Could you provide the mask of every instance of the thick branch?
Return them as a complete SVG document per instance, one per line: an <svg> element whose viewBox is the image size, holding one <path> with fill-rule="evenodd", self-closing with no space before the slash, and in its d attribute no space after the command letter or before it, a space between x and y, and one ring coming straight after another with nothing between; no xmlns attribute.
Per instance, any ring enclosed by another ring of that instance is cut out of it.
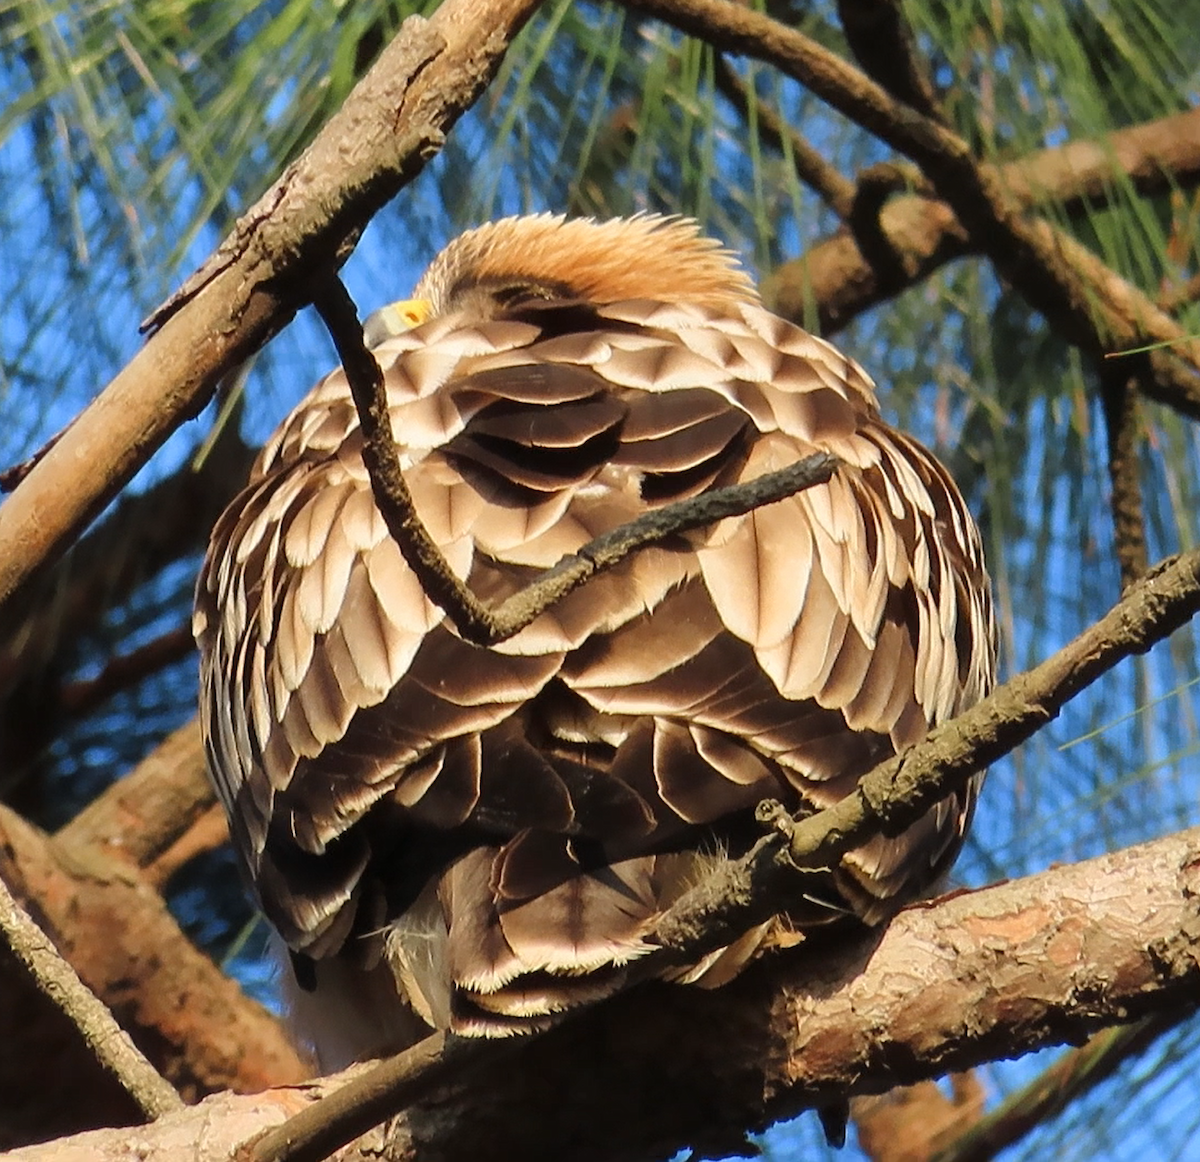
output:
<svg viewBox="0 0 1200 1162"><path fill-rule="evenodd" d="M1103 1025L1192 1004L1200 986L1200 830L1192 830L1137 848L906 910L883 932L841 945L822 935L794 952L768 958L727 988L710 992L666 984L642 987L538 1038L525 1040L465 1081L446 1083L421 1104L337 1155L343 1159L492 1160L568 1156L576 1162L598 1162L616 1157L666 1158L689 1144L709 1153L734 1147L727 1126L755 1129L848 1092L874 1092L1084 1036ZM82 1135L71 1141L99 1162L139 1151L143 1162L169 1158L176 1142L186 1139L208 1159L228 1158L234 1146L344 1083L335 1077L308 1086L237 1100L225 1094L152 1127ZM18 1152L20 1162L44 1162L65 1147L62 1142Z"/></svg>
<svg viewBox="0 0 1200 1162"><path fill-rule="evenodd" d="M176 427L203 407L218 380L275 334L307 300L313 273L336 267L369 217L416 175L493 76L510 41L537 7L537 0L447 0L429 20L413 16L306 151L247 214L210 262L149 322L156 334L0 506L0 607L6 604L41 564L59 555Z"/></svg>
<svg viewBox="0 0 1200 1162"><path fill-rule="evenodd" d="M249 1091L300 1080L308 1073L274 1017L249 997L185 936L158 894L128 862L109 857L101 844L64 844L44 836L7 809L0 807L0 873L88 986L110 1007L117 1019L169 1080L189 1099L224 1087Z"/></svg>
<svg viewBox="0 0 1200 1162"><path fill-rule="evenodd" d="M42 991L70 1018L99 1062L114 1075L150 1120L182 1108L184 1103L172 1086L160 1075L113 1018L112 1014L83 983L75 972L15 899L4 881L0 878L0 930L9 945L26 967Z"/></svg>
<svg viewBox="0 0 1200 1162"><path fill-rule="evenodd" d="M893 286L882 280L848 234L839 234L815 245L804 256L781 266L763 284L764 297L785 317L802 321L806 310L815 307L823 332L830 335L850 323L853 319L906 286L912 286L946 263L980 249L972 244L949 206L933 198L895 195L883 206L878 226L903 266L906 276L903 286ZM1021 210L1051 202L1069 217L1082 211L1085 205L1105 205L1117 175L1144 196L1153 196L1177 187L1189 188L1200 181L1200 112L1199 108L1115 132L1103 142L1080 141L1038 152L996 168L996 181Z"/></svg>
<svg viewBox="0 0 1200 1162"><path fill-rule="evenodd" d="M577 552L566 557L493 610L480 600L453 572L419 518L400 467L391 425L385 383L377 361L366 346L353 302L338 278L334 277L319 292L314 302L335 341L357 409L364 438L363 458L370 476L374 497L392 535L429 598L443 609L465 639L488 646L515 636L544 611L601 572L614 567L640 549L666 539L769 504L828 480L838 464L834 458L820 452L784 469L733 486L711 489L693 498L660 507L587 543Z"/></svg>

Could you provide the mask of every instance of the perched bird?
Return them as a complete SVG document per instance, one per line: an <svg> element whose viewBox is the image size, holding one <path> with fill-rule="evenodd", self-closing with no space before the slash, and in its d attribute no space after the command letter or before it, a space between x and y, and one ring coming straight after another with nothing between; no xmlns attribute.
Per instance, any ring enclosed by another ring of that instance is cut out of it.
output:
<svg viewBox="0 0 1200 1162"><path fill-rule="evenodd" d="M345 373L334 370L294 410L262 451L248 484L217 523L198 582L195 617L206 753L244 871L297 966L300 1018L315 1021L324 1065L391 1048L427 1025L488 1037L543 1026L571 1005L616 991L656 917L719 860L743 853L759 835L753 808L767 797L808 812L841 800L869 768L984 696L994 683L995 629L979 534L957 488L930 452L880 419L870 378L830 345L767 311L735 259L688 220L645 215L602 223L545 215L504 219L462 235L438 256L417 285L407 330L386 313L366 330L384 375L400 461L420 516L454 571L484 600L498 602L584 543L653 507L768 473L822 449L841 462L828 484L646 549L576 591L511 640L487 649L465 642L423 592L375 507ZM871 840L801 890L787 914L676 977L709 985L727 980L764 944L795 940L845 916L876 924L930 886L958 853L979 786L972 782L897 838Z"/></svg>

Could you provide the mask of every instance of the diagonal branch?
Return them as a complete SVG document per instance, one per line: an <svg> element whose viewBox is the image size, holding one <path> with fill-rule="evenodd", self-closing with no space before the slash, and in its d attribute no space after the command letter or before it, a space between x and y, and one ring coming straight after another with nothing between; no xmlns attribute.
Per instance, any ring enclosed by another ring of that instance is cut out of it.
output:
<svg viewBox="0 0 1200 1162"><path fill-rule="evenodd" d="M36 911L39 924L88 985L176 1088L188 1099L225 1087L252 1092L267 1085L301 1081L309 1072L276 1019L189 941L160 895L127 861L114 857L102 846L76 843L69 846L36 830L7 808L0 807L0 874L20 898Z"/></svg>
<svg viewBox="0 0 1200 1162"><path fill-rule="evenodd" d="M975 772L1019 745L1059 712L1067 701L1130 654L1143 652L1186 622L1200 607L1200 550L1165 562L1130 590L1104 618L1033 670L1017 676L972 709L934 730L925 741L868 772L856 791L836 805L799 821L789 820L777 805L761 814L776 828L745 856L719 869L664 914L646 938L655 948L632 966L636 979L652 978L668 964L691 963L733 940L749 928L786 909L798 869L832 865L846 851L878 833L898 834ZM370 1119L388 1116L456 1075L461 1085L464 1073L494 1065L492 1043L450 1043L451 1057L442 1041L431 1038L352 1083L354 1087L336 1106L306 1111L298 1127L271 1135L252 1156L255 1162L303 1162L321 1155L308 1152L308 1142L329 1150L364 1131ZM293 1154L287 1142L307 1143Z"/></svg>
<svg viewBox="0 0 1200 1162"><path fill-rule="evenodd" d="M681 898L656 926L655 939L672 962L691 962L779 911L796 868L833 867L843 854L876 834L897 835L970 777L1026 740L1060 712L1068 701L1126 657L1144 652L1184 624L1200 609L1200 550L1167 560L1131 588L1104 617L1034 669L1014 677L973 708L933 730L925 740L871 770L852 793L833 806L798 821L789 819L778 805L765 803L760 815L779 832L761 839L754 849Z"/></svg>
<svg viewBox="0 0 1200 1162"><path fill-rule="evenodd" d="M923 742L867 773L852 794L834 806L788 829L791 858L801 866L821 865L875 834L898 835L971 774L1000 758L1055 718L1068 701L1129 655L1142 653L1189 621L1200 608L1200 550L1161 562L1143 581L1131 587L1110 612L1037 667L1010 680L976 706L934 730Z"/></svg>
<svg viewBox="0 0 1200 1162"><path fill-rule="evenodd" d="M658 508L587 543L577 553L567 556L493 610L478 598L453 572L420 520L401 471L391 426L384 378L374 355L367 349L353 301L336 275L318 290L314 303L334 340L354 398L364 437L363 457L370 476L375 499L391 533L429 598L445 611L464 638L477 644L491 645L512 638L547 609L602 571L615 567L639 549L780 500L829 479L837 466L836 458L820 452L786 468L735 486L711 489L695 497Z"/></svg>
<svg viewBox="0 0 1200 1162"><path fill-rule="evenodd" d="M846 1093L872 1093L1087 1035L1102 1025L1193 1006L1199 985L1200 828L1138 847L904 910L885 930L840 943L825 940L770 958L718 991L663 985L635 989L536 1037L462 1045L478 1062L428 1088L416 1105L337 1155L344 1162L472 1159L495 1162L516 1158L569 1157L574 1162L604 1162L615 1157L666 1159L687 1146L717 1156L737 1147L728 1126L755 1130ZM155 1127L119 1131L121 1143L145 1162L165 1162L180 1139L200 1144L207 1157L228 1157L237 1141L254 1158L252 1139L303 1107L382 1067L358 1067L347 1074L245 1099L222 1094ZM439 1039L408 1060L408 1098L418 1091L419 1061L440 1062ZM22 1162L50 1162L64 1143L26 1151ZM79 1141L98 1155L107 1130Z"/></svg>
<svg viewBox="0 0 1200 1162"><path fill-rule="evenodd" d="M979 251L945 202L930 197L895 195L882 206L877 226L904 268L903 286L887 286L851 237L842 232L813 245L805 255L779 266L763 283L764 297L785 317L801 321L811 303L826 335L846 327L855 317L902 289L916 284L950 261ZM1117 182L1148 198L1176 188L1192 188L1200 179L1200 107L1116 131L1102 141L1079 140L1039 151L995 167L996 180L1016 206L1024 211L1049 202L1068 217L1109 203ZM1167 312L1189 301L1186 296L1157 304Z"/></svg>
<svg viewBox="0 0 1200 1162"><path fill-rule="evenodd" d="M155 1119L182 1108L184 1102L168 1081L160 1075L113 1018L112 1014L86 986L46 936L15 899L5 882L0 878L0 930L13 951L24 964L42 991L66 1014L82 1035L96 1059L113 1074L149 1119Z"/></svg>
<svg viewBox="0 0 1200 1162"><path fill-rule="evenodd" d="M509 43L537 8L539 0L446 0L431 18L412 17L304 153L241 220L214 257L149 321L153 333L147 344L69 428L0 507L0 612L43 563L58 556L179 424L203 408L221 377L255 352L309 300L313 274L344 262L367 220L422 169L460 115L472 104L497 70Z"/></svg>
<svg viewBox="0 0 1200 1162"><path fill-rule="evenodd" d="M727 51L744 53L773 64L880 139L916 162L964 227L970 240L1048 321L1072 342L1093 351L1119 350L1148 342L1177 343L1175 351L1156 351L1149 358L1155 374L1147 390L1155 398L1190 416L1200 416L1200 374L1196 372L1197 344L1147 296L1122 279L1074 239L1045 222L1026 220L998 181L995 169L978 163L968 143L948 127L917 112L816 41L749 8L723 0L626 0L627 6L656 16Z"/></svg>

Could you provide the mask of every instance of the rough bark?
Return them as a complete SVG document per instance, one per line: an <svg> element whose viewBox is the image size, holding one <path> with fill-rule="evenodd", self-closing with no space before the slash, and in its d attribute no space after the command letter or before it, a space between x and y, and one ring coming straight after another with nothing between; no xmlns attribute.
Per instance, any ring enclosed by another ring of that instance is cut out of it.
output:
<svg viewBox="0 0 1200 1162"><path fill-rule="evenodd" d="M804 947L763 962L730 987L713 992L668 985L646 986L499 1055L505 1059L489 1063L486 1042L462 1079L434 1093L393 1123L348 1147L339 1158L378 1160L385 1133L391 1138L385 1157L428 1161L562 1156L574 1159L665 1158L688 1144L710 1153L738 1146L728 1127L753 1130L846 1093L876 1093L1000 1057L1081 1038L1102 1025L1128 1021L1148 1012L1195 1004L1200 973L1200 828L1155 842L971 893L961 893L904 911L884 932L806 957ZM215 1161L339 1083L330 1079L245 1099L223 1094L148 1127L94 1133L8 1155L22 1162L173 1158L185 1147Z"/></svg>
<svg viewBox="0 0 1200 1162"><path fill-rule="evenodd" d="M905 288L918 283L944 264L980 250L971 242L949 206L933 197L914 195L892 196L881 210L878 226L906 275L903 286L888 283L863 255L852 235L843 231L814 245L804 255L777 268L764 283L764 295L776 311L800 323L815 310L824 334L836 333L865 311ZM1022 210L1051 203L1069 217L1088 206L1104 206L1116 181L1127 182L1142 196L1162 195L1174 188L1193 188L1200 180L1200 108L1117 131L1104 141L1076 141L995 167L996 182Z"/></svg>
<svg viewBox="0 0 1200 1162"><path fill-rule="evenodd" d="M118 1081L147 1119L153 1119L184 1108L184 1102L115 1021L111 1013L82 982L69 964L15 899L4 881L0 879L0 925L6 942L21 962L38 988L66 1014L82 1036L96 1060Z"/></svg>
<svg viewBox="0 0 1200 1162"><path fill-rule="evenodd" d="M187 1099L224 1088L249 1091L303 1078L308 1073L274 1017L247 996L186 938L154 889L125 861L106 854L100 845L64 845L34 829L9 810L0 807L0 875L93 992L105 1002L142 1051ZM39 1069L28 1069L29 1086L47 1084ZM0 1010L11 1001L7 986L0 993ZM19 1015L11 1014L2 1020L19 1020Z"/></svg>

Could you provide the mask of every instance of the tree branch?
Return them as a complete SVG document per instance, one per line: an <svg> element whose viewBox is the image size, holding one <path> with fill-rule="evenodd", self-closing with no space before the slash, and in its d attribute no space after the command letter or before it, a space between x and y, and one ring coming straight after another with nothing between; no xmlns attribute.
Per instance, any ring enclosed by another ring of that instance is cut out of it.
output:
<svg viewBox="0 0 1200 1162"><path fill-rule="evenodd" d="M114 695L143 681L167 666L186 658L195 651L195 643L190 626L181 625L126 653L113 656L95 677L63 684L58 693L59 708L69 717L78 718L90 713Z"/></svg>
<svg viewBox="0 0 1200 1162"><path fill-rule="evenodd" d="M43 835L6 808L0 807L0 873L83 979L170 1081L189 1099L224 1087L250 1091L303 1079L308 1072L277 1020L248 996L185 936L157 893L130 863L107 854L116 844L66 844Z"/></svg>
<svg viewBox="0 0 1200 1162"><path fill-rule="evenodd" d="M1083 1036L1103 1025L1194 1004L1200 984L1200 828L1139 847L903 911L886 930L840 943L824 935L793 951L766 959L724 989L711 991L668 985L642 986L538 1037L513 1040L508 1053L439 1085L422 1102L337 1155L340 1160L500 1161L523 1157L570 1157L575 1162L608 1162L614 1157L667 1158L687 1145L708 1152L734 1148L728 1125L754 1130L848 1092L872 1093ZM151 1127L81 1135L71 1141L99 1161L137 1150L143 1162L167 1159L183 1134L205 1158L228 1158L235 1147L367 1070L357 1066L349 1074L241 1100L224 1094ZM20 1152L20 1162L45 1162L65 1147L62 1141Z"/></svg>
<svg viewBox="0 0 1200 1162"><path fill-rule="evenodd" d="M688 963L725 944L783 909L795 870L835 866L842 854L878 833L896 836L972 775L1025 741L1060 712L1065 703L1128 655L1143 652L1181 626L1200 609L1200 550L1161 563L1143 580L1130 588L1109 613L1040 665L1011 679L974 707L932 731L925 740L872 769L853 792L834 806L799 820L792 820L774 803L764 804L759 815L779 831L762 839L744 858L730 863L680 899L655 927L654 939L671 962ZM651 967L649 958L638 967L642 972Z"/></svg>
<svg viewBox="0 0 1200 1162"><path fill-rule="evenodd" d="M878 1095L865 1095L854 1098L850 1103L858 1146L871 1162L928 1162L943 1142L955 1140L980 1120L986 1107L986 1092L976 1069L948 1074L950 1094L937 1081L927 1080Z"/></svg>
<svg viewBox="0 0 1200 1162"><path fill-rule="evenodd" d="M39 987L69 1018L86 1041L93 1055L120 1082L149 1120L155 1119L181 1108L184 1104L178 1093L155 1069L116 1022L111 1013L84 984L37 925L17 902L4 880L0 877L0 929L12 950L27 968Z"/></svg>
<svg viewBox="0 0 1200 1162"><path fill-rule="evenodd" d="M805 255L782 265L763 282L763 297L784 317L801 321L814 305L824 334L831 334L849 324L855 317L904 288L916 284L944 264L980 250L972 244L949 206L929 197L893 196L881 209L878 226L906 270L904 286L886 285L850 236L840 233L813 246ZM1200 182L1200 112L1199 108L1114 132L1103 142L1078 141L1037 152L995 168L997 181L1021 210L1050 202L1068 217L1107 203L1117 174L1143 196L1154 196L1176 188L1189 188Z"/></svg>
<svg viewBox="0 0 1200 1162"><path fill-rule="evenodd" d="M354 303L335 275L318 290L314 302L336 345L357 409L364 438L363 458L369 474L375 499L393 537L429 599L444 610L464 639L488 646L512 638L547 609L602 571L615 567L639 549L780 500L829 479L838 464L834 457L820 452L786 468L737 485L707 490L696 497L657 508L587 543L577 552L565 557L494 609L478 599L454 574L420 520L401 471L392 432L384 377L373 354L366 347Z"/></svg>
<svg viewBox="0 0 1200 1162"><path fill-rule="evenodd" d="M924 741L870 771L851 794L832 807L784 827L791 859L800 867L822 866L876 833L897 836L970 775L1002 757L1055 718L1068 701L1127 656L1145 651L1186 623L1200 608L1200 550L1161 562L1145 579L1130 588L1109 613L1035 668L1010 680L974 707L932 731Z"/></svg>
<svg viewBox="0 0 1200 1162"><path fill-rule="evenodd" d="M225 811L219 803L213 803L203 814L196 818L184 832L167 848L142 870L143 877L150 886L163 893L172 877L182 868L200 855L216 850L229 842L229 831Z"/></svg>
<svg viewBox="0 0 1200 1162"><path fill-rule="evenodd" d="M1104 409L1115 548L1121 574L1122 588L1126 589L1147 572L1149 562L1146 542L1139 456L1141 442L1139 390L1148 375L1144 354L1118 359L1101 360L1099 370L1101 401Z"/></svg>
<svg viewBox="0 0 1200 1162"><path fill-rule="evenodd" d="M447 0L429 20L413 16L305 152L243 218L213 258L147 324L155 332L145 346L34 467L0 508L0 612L43 563L59 555L177 426L203 408L218 380L281 329L308 299L313 273L338 267L369 217L416 175L493 76L508 45L537 7L537 0Z"/></svg>
<svg viewBox="0 0 1200 1162"><path fill-rule="evenodd" d="M1148 297L1117 275L1081 245L1044 221L1026 221L998 181L994 168L978 164L968 143L946 126L915 111L815 41L751 9L722 0L627 0L627 6L656 16L727 51L742 52L775 65L877 137L916 161L966 230L973 246L991 259L997 268L1049 322L1072 342L1093 351L1119 350L1152 341L1178 343L1175 353L1155 352L1149 357L1155 374L1148 390L1157 399L1192 417L1200 417L1200 378L1194 365L1198 349L1189 336ZM1191 358L1193 366L1184 365L1180 357Z"/></svg>

